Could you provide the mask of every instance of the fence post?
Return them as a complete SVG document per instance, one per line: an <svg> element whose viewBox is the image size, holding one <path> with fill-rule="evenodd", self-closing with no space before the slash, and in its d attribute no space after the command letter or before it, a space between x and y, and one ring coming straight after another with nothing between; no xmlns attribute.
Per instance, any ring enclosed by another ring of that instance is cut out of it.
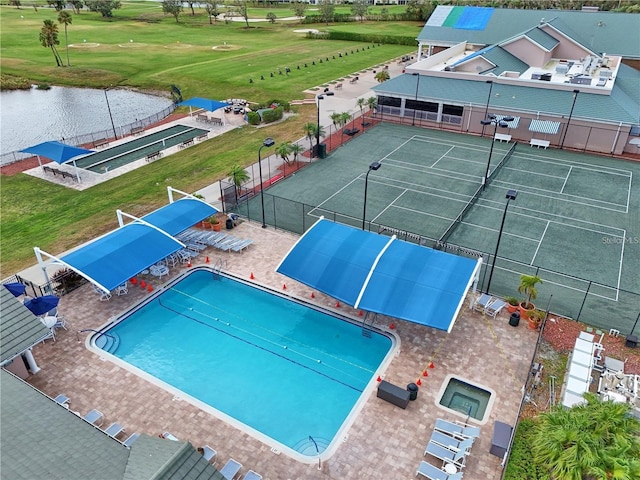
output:
<svg viewBox="0 0 640 480"><path fill-rule="evenodd" d="M591 286L592 285L592 281L589 281L589 283L586 291L576 319L576 321L579 321L580 316L584 306L586 302L587 297Z"/></svg>

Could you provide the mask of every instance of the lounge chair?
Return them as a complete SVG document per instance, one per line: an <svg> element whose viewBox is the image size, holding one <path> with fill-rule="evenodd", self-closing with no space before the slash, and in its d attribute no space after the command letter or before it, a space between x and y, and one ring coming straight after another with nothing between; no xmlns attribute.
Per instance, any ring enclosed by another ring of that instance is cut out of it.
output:
<svg viewBox="0 0 640 480"><path fill-rule="evenodd" d="M484 313L487 306L489 306L494 299L491 295L485 294L481 294L481 296L474 300L473 307L474 310L479 312Z"/></svg>
<svg viewBox="0 0 640 480"><path fill-rule="evenodd" d="M449 473L437 467L436 467L425 461L422 461L419 466L416 474L424 477L430 480L458 480L462 479L463 472Z"/></svg>
<svg viewBox="0 0 640 480"><path fill-rule="evenodd" d="M448 449L456 452L462 449L469 450L473 444L474 438L462 439L464 440L457 439L444 433L434 430L431 437L430 442L438 444ZM425 454L427 453L425 449Z"/></svg>
<svg viewBox="0 0 640 480"><path fill-rule="evenodd" d="M500 311L505 307L506 307L507 303L501 299L496 299L485 307L484 311L489 317L495 318Z"/></svg>
<svg viewBox="0 0 640 480"><path fill-rule="evenodd" d="M464 438L474 437L475 438L479 437L480 433L480 428L473 426L461 425L457 423L450 422L446 420L440 419L436 419L435 425L435 429L455 437Z"/></svg>
<svg viewBox="0 0 640 480"><path fill-rule="evenodd" d="M247 239L243 240L239 243L233 246L232 249L235 252L240 252L249 247L253 242L251 239Z"/></svg>
<svg viewBox="0 0 640 480"><path fill-rule="evenodd" d="M150 274L160 279L164 276L168 275L169 274L169 270L167 266L163 265L152 265L149 270L150 270Z"/></svg>
<svg viewBox="0 0 640 480"><path fill-rule="evenodd" d="M243 465L231 458L226 463L219 472L228 480L233 480L239 472Z"/></svg>
<svg viewBox="0 0 640 480"><path fill-rule="evenodd" d="M252 470L250 470L245 474L244 479L245 480L262 480L262 476Z"/></svg>
<svg viewBox="0 0 640 480"><path fill-rule="evenodd" d="M424 455L428 454L443 461L443 465L448 462L453 464L460 468L464 466L466 455L469 453L467 449L461 449L456 452L433 442L429 442L425 450Z"/></svg>
<svg viewBox="0 0 640 480"><path fill-rule="evenodd" d="M202 448L202 455L205 460L210 463L211 463L214 458L215 458L217 454L216 450L212 449L210 446L206 445Z"/></svg>
<svg viewBox="0 0 640 480"><path fill-rule="evenodd" d="M169 432L164 432L162 435L163 438L174 441L179 441L179 439Z"/></svg>
<svg viewBox="0 0 640 480"><path fill-rule="evenodd" d="M116 422L113 422L109 427L104 430L108 435L115 438L118 435L124 432L125 430L123 426Z"/></svg>
<svg viewBox="0 0 640 480"><path fill-rule="evenodd" d="M125 283L116 287L115 291L117 296L120 296L128 294L128 291L127 284Z"/></svg>
<svg viewBox="0 0 640 480"><path fill-rule="evenodd" d="M132 444L140 437L140 433L136 432L132 434L122 443L127 447L131 447Z"/></svg>
<svg viewBox="0 0 640 480"><path fill-rule="evenodd" d="M83 417L86 421L94 425L101 425L104 420L104 416L103 413L95 409L94 409L89 412Z"/></svg>
<svg viewBox="0 0 640 480"><path fill-rule="evenodd" d="M68 402L69 403L70 401L69 397L63 394L58 394L54 399L54 401L61 405L67 407L65 408L69 408Z"/></svg>
<svg viewBox="0 0 640 480"><path fill-rule="evenodd" d="M100 296L100 301L106 301L110 300L112 296L110 292L106 292L93 283L92 285L95 293L99 294Z"/></svg>

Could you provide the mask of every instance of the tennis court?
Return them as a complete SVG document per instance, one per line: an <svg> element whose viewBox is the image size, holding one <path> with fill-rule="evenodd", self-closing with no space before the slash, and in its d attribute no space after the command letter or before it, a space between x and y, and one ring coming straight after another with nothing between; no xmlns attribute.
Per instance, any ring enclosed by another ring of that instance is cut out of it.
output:
<svg viewBox="0 0 640 480"><path fill-rule="evenodd" d="M97 173L105 173L114 169L154 154L171 147L192 141L196 138L208 133L208 131L183 125L175 125L163 130L140 137L122 144L101 150L81 158L75 162L77 167Z"/></svg>
<svg viewBox="0 0 640 480"><path fill-rule="evenodd" d="M496 142L493 149L489 181L484 192L481 186L491 146L491 139L382 123L323 159L272 187L265 194L266 222L294 231L304 231L319 216L362 227L366 175L370 164L377 161L383 165L368 176L365 228L430 246L438 245L451 251L468 255L484 254L485 261L490 267L506 202L505 195L508 189L518 190L518 198L509 204L491 288L493 294L519 296L516 291L520 273L537 274L543 279L536 304L544 309L550 301L551 310L598 325L615 324L622 332L634 322L640 306L640 281L637 274L640 269L640 192L633 185L633 176L640 174L640 165L632 162L562 151L533 149L528 145L518 145ZM260 218L258 199L253 199L245 212L252 218ZM488 275L485 267L481 285L485 283Z"/></svg>

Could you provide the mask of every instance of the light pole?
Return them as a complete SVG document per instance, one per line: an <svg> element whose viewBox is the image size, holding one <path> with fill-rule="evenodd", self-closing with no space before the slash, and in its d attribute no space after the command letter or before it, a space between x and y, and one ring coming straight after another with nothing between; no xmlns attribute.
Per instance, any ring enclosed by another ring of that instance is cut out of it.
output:
<svg viewBox="0 0 640 480"><path fill-rule="evenodd" d="M382 164L378 161L371 163L365 177L365 183L364 196L363 209L362 230L366 229L365 228L366 209L367 195L368 177L370 172L376 170L380 168Z"/></svg>
<svg viewBox="0 0 640 480"><path fill-rule="evenodd" d="M573 92L573 100L568 119L563 135L562 140L560 145L560 149L563 149L563 147L569 126L573 113L577 98L577 97L580 92L578 89L574 89Z"/></svg>
<svg viewBox="0 0 640 480"><path fill-rule="evenodd" d="M107 91L110 89L105 87L104 92L105 98L111 123L115 139L117 140L118 139L112 115L108 98Z"/></svg>
<svg viewBox="0 0 640 480"><path fill-rule="evenodd" d="M325 99L324 95L320 94L321 95L317 95L317 120L316 141L316 157L319 157L319 153L320 147L319 149L320 135L320 100Z"/></svg>
<svg viewBox="0 0 640 480"><path fill-rule="evenodd" d="M261 201L262 217L262 228L266 228L267 226L265 222L265 209L264 204L263 183L261 163L261 151L263 147L272 147L275 143L274 138L269 137L264 139L263 143L260 147L258 151L258 161L259 167L260 187Z"/></svg>
<svg viewBox="0 0 640 480"><path fill-rule="evenodd" d="M487 80L486 83L488 83L490 86L486 105L484 119L488 118L488 111L491 98L492 89L493 85L493 81L491 80ZM483 137L484 136L485 128L485 124L483 124L481 136Z"/></svg>
<svg viewBox="0 0 640 480"><path fill-rule="evenodd" d="M417 77L415 95L415 103L413 111L412 126L415 126L415 122L417 106L418 97L419 85L420 77L419 73L412 73L412 75Z"/></svg>
<svg viewBox="0 0 640 480"><path fill-rule="evenodd" d="M498 252L502 234L507 212L508 207L511 200L515 200L517 196L517 190L508 190L506 194L506 199L507 199L504 210L500 227L497 241L489 278L485 294L486 293L489 293L493 274Z"/></svg>
<svg viewBox="0 0 640 480"><path fill-rule="evenodd" d="M497 131L497 127L506 128L509 126L507 122L510 122L514 120L514 117L510 116L506 116L499 120L496 115L490 114L485 120L481 120L483 127L487 125L494 124L494 131L490 149L489 156L482 184L483 192L486 187L490 168L490 164L493 150L495 142L495 136Z"/></svg>

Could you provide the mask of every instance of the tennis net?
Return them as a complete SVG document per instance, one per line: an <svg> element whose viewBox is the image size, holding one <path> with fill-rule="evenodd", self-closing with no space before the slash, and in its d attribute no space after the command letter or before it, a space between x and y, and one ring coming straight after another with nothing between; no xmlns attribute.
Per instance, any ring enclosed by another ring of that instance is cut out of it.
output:
<svg viewBox="0 0 640 480"><path fill-rule="evenodd" d="M469 211L476 203L483 190L483 186L481 184L473 195L471 199L465 206L463 209L456 217L436 243L436 247L442 246L446 243L448 239L451 234L455 229L463 220L466 215Z"/></svg>
<svg viewBox="0 0 640 480"><path fill-rule="evenodd" d="M494 176L496 176L503 167L506 162L510 159L517 145L517 142L514 142L513 146L509 149L505 155L495 167L489 174L487 178L487 184L491 182Z"/></svg>

